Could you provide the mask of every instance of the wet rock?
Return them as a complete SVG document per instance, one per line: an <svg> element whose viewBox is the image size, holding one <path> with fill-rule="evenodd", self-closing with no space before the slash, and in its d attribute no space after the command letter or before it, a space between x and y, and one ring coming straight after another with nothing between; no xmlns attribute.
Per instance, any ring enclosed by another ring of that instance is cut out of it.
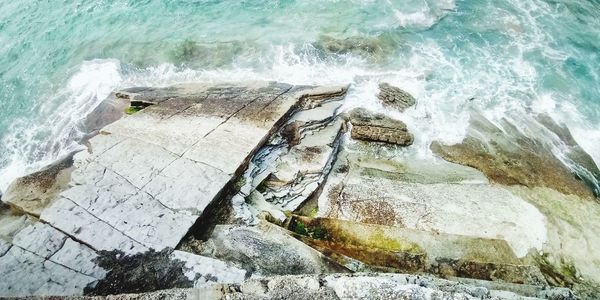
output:
<svg viewBox="0 0 600 300"><path fill-rule="evenodd" d="M502 123L502 129L493 124L480 115L472 115L470 128L466 138L461 143L454 145L447 145L437 142L432 143L431 148L433 152L449 161L473 167L483 172L492 181L507 185L522 185L530 187L546 187L555 189L562 193L577 195L584 198L594 198L594 190L583 181L578 179L564 162L552 152L552 148L544 142L526 136L513 125L506 121ZM572 139L567 139L568 143L574 143ZM586 159L588 165L594 162ZM591 170L597 169L590 166Z"/></svg>
<svg viewBox="0 0 600 300"><path fill-rule="evenodd" d="M73 159L73 153L39 171L17 179L8 187L6 193L3 197L3 201L14 208L33 215L39 216L44 208L52 203L60 192L66 189L70 180L70 175L72 171Z"/></svg>
<svg viewBox="0 0 600 300"><path fill-rule="evenodd" d="M549 130L555 134L561 142L565 144L566 148L566 155L572 163L571 167L575 169L576 175L592 188L596 197L600 197L600 187L598 183L600 180L600 170L590 155L579 145L577 143L567 127L563 124L557 124L549 115L541 115L536 119Z"/></svg>
<svg viewBox="0 0 600 300"><path fill-rule="evenodd" d="M408 146L413 143L414 137L409 133L405 124L401 121L390 118L382 114L374 113L362 108L357 108L348 113L347 118L352 125L351 134L352 138L366 141L381 142L400 145L403 146Z"/></svg>
<svg viewBox="0 0 600 300"><path fill-rule="evenodd" d="M220 261L173 250L174 249L164 249L159 252L153 250L133 255L128 255L119 251L100 251L98 256L95 260L98 265L109 271L103 279L85 288L85 294L92 295L109 295L114 294L147 292L165 289L192 287L205 282L221 282L228 283L241 282L245 276L244 271L231 267Z"/></svg>
<svg viewBox="0 0 600 300"><path fill-rule="evenodd" d="M380 83L379 86L380 91L377 97L382 101L384 105L398 110L402 112L408 108L416 104L416 101L413 96L399 88L391 85L387 83Z"/></svg>
<svg viewBox="0 0 600 300"><path fill-rule="evenodd" d="M129 99L126 99L117 97L112 93L107 99L103 101L79 123L79 129L83 132L87 133L89 138L96 134L102 128L122 118L126 109L130 104Z"/></svg>

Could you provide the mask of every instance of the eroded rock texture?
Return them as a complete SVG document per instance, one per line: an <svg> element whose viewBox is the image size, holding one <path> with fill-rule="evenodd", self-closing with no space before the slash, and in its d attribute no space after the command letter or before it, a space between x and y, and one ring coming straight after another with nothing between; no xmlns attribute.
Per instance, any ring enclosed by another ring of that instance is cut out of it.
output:
<svg viewBox="0 0 600 300"><path fill-rule="evenodd" d="M387 83L381 83L379 86L380 91L377 97L387 106L396 109L402 112L408 108L416 104L416 101L413 96L399 88L391 85Z"/></svg>
<svg viewBox="0 0 600 300"><path fill-rule="evenodd" d="M371 112L363 108L357 108L348 113L347 118L352 127L351 134L352 138L360 140L378 142L382 142L404 146L408 146L412 144L414 140L413 134L409 133L407 127L402 121L394 119L382 114Z"/></svg>

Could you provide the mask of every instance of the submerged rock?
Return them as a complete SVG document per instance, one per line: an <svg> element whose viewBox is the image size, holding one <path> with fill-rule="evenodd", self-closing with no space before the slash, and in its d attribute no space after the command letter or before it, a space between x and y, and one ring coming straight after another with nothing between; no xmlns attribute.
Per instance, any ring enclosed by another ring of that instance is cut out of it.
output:
<svg viewBox="0 0 600 300"><path fill-rule="evenodd" d="M341 38L325 35L321 35L318 41L312 44L316 49L325 54L329 55L333 54L338 55L352 54L361 56L376 62L382 62L394 51L396 43L392 37L385 35L371 37L365 36L356 36Z"/></svg>
<svg viewBox="0 0 600 300"><path fill-rule="evenodd" d="M387 83L380 83L379 86L380 91L377 97L382 101L384 105L398 110L402 112L408 108L416 104L416 101L413 96L399 88L391 85Z"/></svg>
<svg viewBox="0 0 600 300"><path fill-rule="evenodd" d="M379 113L374 113L362 108L357 108L348 113L347 118L352 125L351 135L354 139L377 142L382 142L404 146L408 146L413 143L414 137L408 131L407 127L402 121L396 120Z"/></svg>
<svg viewBox="0 0 600 300"><path fill-rule="evenodd" d="M584 198L594 198L594 189L576 176L573 172L553 151L552 147L546 143L527 136L516 127L505 120L502 124L502 129L491 123L481 115L473 114L467 136L461 143L453 145L447 145L437 142L432 143L431 151L449 161L473 167L485 173L490 180L507 185L522 185L530 187L547 187L555 189L562 193L577 195ZM575 148L580 157L584 160L589 172L598 173L597 168L591 159L587 159ZM565 131L557 132L564 137L569 137ZM568 138L567 143L575 143L572 139Z"/></svg>

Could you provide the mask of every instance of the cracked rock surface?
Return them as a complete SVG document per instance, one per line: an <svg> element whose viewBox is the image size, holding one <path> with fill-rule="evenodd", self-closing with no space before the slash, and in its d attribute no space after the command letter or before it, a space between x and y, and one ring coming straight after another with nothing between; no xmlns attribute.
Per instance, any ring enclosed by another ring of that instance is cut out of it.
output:
<svg viewBox="0 0 600 300"><path fill-rule="evenodd" d="M320 88L265 82L253 82L239 85L209 85L190 84L164 88L133 88L117 92L97 109L106 113L102 116L89 116L85 125L99 133L85 142L87 149L41 171L17 180L3 197L14 209L3 206L0 221L0 296L63 295L77 295L85 292L100 294L148 290L176 287L191 287L208 282L234 283L245 280L246 271L221 260L171 249L176 247L211 203L227 190L234 178L243 170L254 153L284 121L287 116L301 107L312 107L314 100L343 95L345 87ZM123 101L145 109L101 128L96 128L120 115ZM143 284L154 275L158 276L153 284ZM165 280L170 275L177 279Z"/></svg>

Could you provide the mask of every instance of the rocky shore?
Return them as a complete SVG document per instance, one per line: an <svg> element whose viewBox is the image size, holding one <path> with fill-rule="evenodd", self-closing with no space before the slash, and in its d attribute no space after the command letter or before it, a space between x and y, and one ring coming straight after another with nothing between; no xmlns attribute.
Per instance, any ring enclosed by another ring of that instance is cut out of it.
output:
<svg viewBox="0 0 600 300"><path fill-rule="evenodd" d="M71 296L75 299L127 299L593 299L600 293L600 210L598 182L600 171L591 158L573 139L567 128L544 116L539 116L539 129L554 133L555 141L539 141L507 122L495 125L474 111L466 139L452 146L435 141L430 147L438 159L427 159L409 154L415 137L404 122L367 109L342 110L347 87L294 86L270 81L220 85L187 84L161 88L137 87L115 92L84 120L86 150L74 153L35 173L15 180L1 197L0 228L0 297ZM419 100L390 84L380 84L379 100L390 110L409 111ZM335 44L331 40L327 49L337 52ZM561 156L555 150L558 146L565 150Z"/></svg>

